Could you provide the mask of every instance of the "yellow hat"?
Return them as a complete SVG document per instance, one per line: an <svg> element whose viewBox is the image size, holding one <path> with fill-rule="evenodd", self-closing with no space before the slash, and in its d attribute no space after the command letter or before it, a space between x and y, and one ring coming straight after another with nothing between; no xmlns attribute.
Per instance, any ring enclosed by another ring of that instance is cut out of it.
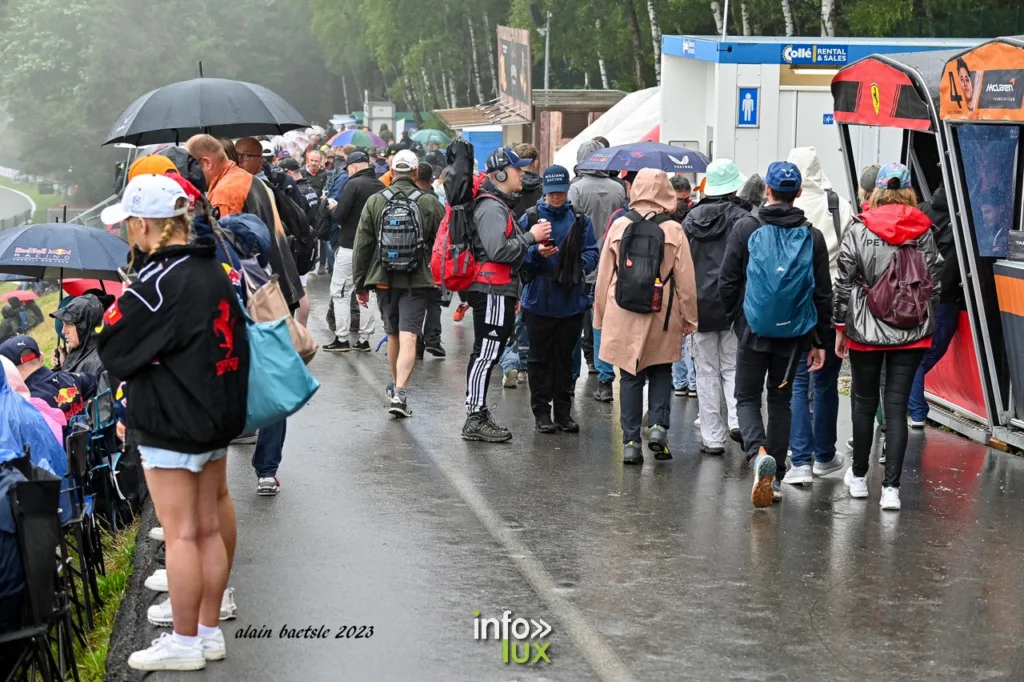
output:
<svg viewBox="0 0 1024 682"><path fill-rule="evenodd" d="M145 156L141 157L134 162L129 169L128 176L129 182L139 175L147 174L162 175L172 172L178 173L177 166L166 156L155 154Z"/></svg>

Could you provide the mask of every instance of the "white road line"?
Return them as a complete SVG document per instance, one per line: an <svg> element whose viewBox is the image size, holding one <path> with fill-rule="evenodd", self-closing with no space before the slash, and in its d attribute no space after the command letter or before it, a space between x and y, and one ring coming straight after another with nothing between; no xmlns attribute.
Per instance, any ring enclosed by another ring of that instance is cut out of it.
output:
<svg viewBox="0 0 1024 682"><path fill-rule="evenodd" d="M508 526L468 477L457 467L449 461L439 458L431 447L423 442L411 431L407 430L410 436L451 484L490 534L504 549L517 568L561 624L562 628L586 659L600 680L607 682L634 682L635 679L619 658L574 604L557 593L554 579L541 562ZM346 359L371 390L377 391L382 384L382 379L374 375L365 362Z"/></svg>

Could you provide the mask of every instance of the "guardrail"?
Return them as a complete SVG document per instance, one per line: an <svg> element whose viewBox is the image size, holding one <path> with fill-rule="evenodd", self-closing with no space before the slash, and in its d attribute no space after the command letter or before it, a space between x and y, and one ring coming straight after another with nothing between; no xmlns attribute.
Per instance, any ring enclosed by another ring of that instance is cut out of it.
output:
<svg viewBox="0 0 1024 682"><path fill-rule="evenodd" d="M34 214L34 209L29 209L24 212L15 216L2 219L0 219L0 230L16 227L30 222Z"/></svg>

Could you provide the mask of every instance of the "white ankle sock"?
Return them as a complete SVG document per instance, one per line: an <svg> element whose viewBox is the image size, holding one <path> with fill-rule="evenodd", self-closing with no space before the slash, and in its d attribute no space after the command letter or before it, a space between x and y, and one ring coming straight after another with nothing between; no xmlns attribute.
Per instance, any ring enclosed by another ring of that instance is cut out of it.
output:
<svg viewBox="0 0 1024 682"><path fill-rule="evenodd" d="M200 643L200 636L184 636L174 631L173 636L173 640L177 643L186 646L194 647Z"/></svg>
<svg viewBox="0 0 1024 682"><path fill-rule="evenodd" d="M207 638L214 637L220 630L219 626L217 627L209 627L205 626L200 623L198 627L198 636L202 638Z"/></svg>

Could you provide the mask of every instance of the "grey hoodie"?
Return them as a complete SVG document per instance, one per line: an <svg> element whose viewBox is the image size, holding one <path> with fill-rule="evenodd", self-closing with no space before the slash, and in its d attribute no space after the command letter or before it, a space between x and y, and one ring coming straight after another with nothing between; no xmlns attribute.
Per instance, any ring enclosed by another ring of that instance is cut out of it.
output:
<svg viewBox="0 0 1024 682"><path fill-rule="evenodd" d="M623 186L602 172L586 171L579 171L576 179L571 185L567 197L576 210L585 214L590 218L598 244L601 246L611 215L617 210L626 206L628 202ZM581 145L577 152L577 162L581 162L601 145L593 140Z"/></svg>

